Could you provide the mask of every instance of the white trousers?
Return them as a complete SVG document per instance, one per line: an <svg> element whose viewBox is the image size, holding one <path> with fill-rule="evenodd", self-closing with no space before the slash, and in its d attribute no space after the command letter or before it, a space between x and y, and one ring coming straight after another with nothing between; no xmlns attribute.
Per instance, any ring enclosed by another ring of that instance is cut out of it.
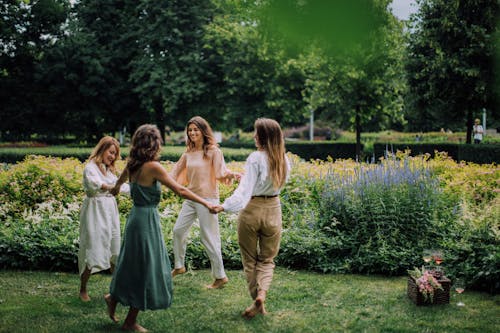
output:
<svg viewBox="0 0 500 333"><path fill-rule="evenodd" d="M209 258L211 265L211 273L217 279L225 278L226 276L224 269L221 250L221 243L218 220L218 214L211 214L205 206L190 200L185 200L173 229L173 240L174 268L180 268L185 266L185 257L188 237L190 229L198 217L199 222L201 241L204 246ZM205 199L213 204L219 204L219 199Z"/></svg>

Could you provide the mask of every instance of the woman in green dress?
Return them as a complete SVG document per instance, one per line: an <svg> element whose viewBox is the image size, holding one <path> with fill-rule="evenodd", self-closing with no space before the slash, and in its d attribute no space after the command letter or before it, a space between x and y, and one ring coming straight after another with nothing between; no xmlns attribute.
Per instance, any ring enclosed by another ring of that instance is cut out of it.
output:
<svg viewBox="0 0 500 333"><path fill-rule="evenodd" d="M169 308L172 298L171 266L160 227L160 219L157 207L161 197L161 184L166 186L182 197L202 204L212 211L213 205L176 182L166 171L158 161L161 147L161 138L159 130L155 125L146 124L139 127L133 135L127 166L114 187L110 192L116 196L121 185L128 177L130 184L130 192L133 202L133 206L127 220L124 232L120 253L110 286L110 293L105 296L109 317L115 322L119 321L115 315L117 303L131 307L121 329L142 332L148 332L145 328L138 324L136 320L139 311Z"/></svg>

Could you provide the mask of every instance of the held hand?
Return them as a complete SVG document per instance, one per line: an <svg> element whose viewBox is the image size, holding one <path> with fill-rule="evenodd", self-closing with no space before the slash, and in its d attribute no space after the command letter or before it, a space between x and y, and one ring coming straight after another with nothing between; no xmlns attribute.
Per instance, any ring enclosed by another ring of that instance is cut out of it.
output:
<svg viewBox="0 0 500 333"><path fill-rule="evenodd" d="M224 210L224 208L220 205L211 205L211 207L209 209L210 213L215 214L216 214Z"/></svg>
<svg viewBox="0 0 500 333"><path fill-rule="evenodd" d="M120 186L116 186L116 184L114 187L109 190L110 194L113 194L111 195L116 196L120 191Z"/></svg>
<svg viewBox="0 0 500 333"><path fill-rule="evenodd" d="M240 181L243 174L238 172L233 172L232 175L233 179L238 180L236 181Z"/></svg>

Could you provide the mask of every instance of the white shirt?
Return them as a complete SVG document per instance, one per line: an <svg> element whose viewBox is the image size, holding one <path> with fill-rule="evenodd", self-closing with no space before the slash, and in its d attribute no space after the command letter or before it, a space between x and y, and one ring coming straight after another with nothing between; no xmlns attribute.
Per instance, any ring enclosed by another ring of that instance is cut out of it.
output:
<svg viewBox="0 0 500 333"><path fill-rule="evenodd" d="M267 154L263 151L255 151L248 156L245 165L245 172L241 179L238 187L229 198L226 199L222 206L226 212L236 212L246 207L252 196L262 196L266 195L271 196L280 194L280 189L274 189L272 181L268 173L268 161ZM287 167L287 180L289 175L291 167L288 159L285 155Z"/></svg>
<svg viewBox="0 0 500 333"><path fill-rule="evenodd" d="M105 174L102 173L99 167L94 161L89 161L86 165L84 169L83 176L83 186L85 193L88 197L93 197L107 195L111 195L106 191L101 188L104 183L113 187L117 180L117 176L107 169ZM125 193L130 193L129 184L123 184L120 189L120 192Z"/></svg>
<svg viewBox="0 0 500 333"><path fill-rule="evenodd" d="M483 134L483 129L482 125L474 125L473 128L474 135L474 139L482 140Z"/></svg>

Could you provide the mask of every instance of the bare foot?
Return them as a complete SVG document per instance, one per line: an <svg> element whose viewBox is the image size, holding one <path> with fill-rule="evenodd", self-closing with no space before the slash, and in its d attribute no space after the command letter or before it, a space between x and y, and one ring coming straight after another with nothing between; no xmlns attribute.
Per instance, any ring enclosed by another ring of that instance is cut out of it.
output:
<svg viewBox="0 0 500 333"><path fill-rule="evenodd" d="M122 328L120 328L124 331L128 331L143 332L147 332L149 331L140 325L136 323L132 325L123 324Z"/></svg>
<svg viewBox="0 0 500 333"><path fill-rule="evenodd" d="M265 309L265 305L264 304L265 298L257 298L254 303L250 306L246 308L242 315L245 319L251 319L257 315L257 314L261 314L264 315L268 313Z"/></svg>
<svg viewBox="0 0 500 333"><path fill-rule="evenodd" d="M116 306L116 302L114 305L110 294L106 294L104 297L104 299L107 305L107 310L109 317L112 321L116 323L119 321L115 314Z"/></svg>
<svg viewBox="0 0 500 333"><path fill-rule="evenodd" d="M210 285L205 286L209 289L219 289L223 288L225 284L227 284L229 280L228 279L227 277L223 277L225 278L217 279Z"/></svg>
<svg viewBox="0 0 500 333"><path fill-rule="evenodd" d="M260 299L259 296L255 301L255 305L258 312L259 313L263 315L267 314L267 310L266 312L265 307L264 302L265 304L265 298Z"/></svg>
<svg viewBox="0 0 500 333"><path fill-rule="evenodd" d="M171 273L173 278L174 277L177 275L184 274L186 272L186 268L184 267L180 267L182 268L177 268L173 269Z"/></svg>
<svg viewBox="0 0 500 333"><path fill-rule="evenodd" d="M90 300L90 298L87 292L86 291L84 292L81 291L79 295L79 297L81 300L81 301L85 302L89 302Z"/></svg>

